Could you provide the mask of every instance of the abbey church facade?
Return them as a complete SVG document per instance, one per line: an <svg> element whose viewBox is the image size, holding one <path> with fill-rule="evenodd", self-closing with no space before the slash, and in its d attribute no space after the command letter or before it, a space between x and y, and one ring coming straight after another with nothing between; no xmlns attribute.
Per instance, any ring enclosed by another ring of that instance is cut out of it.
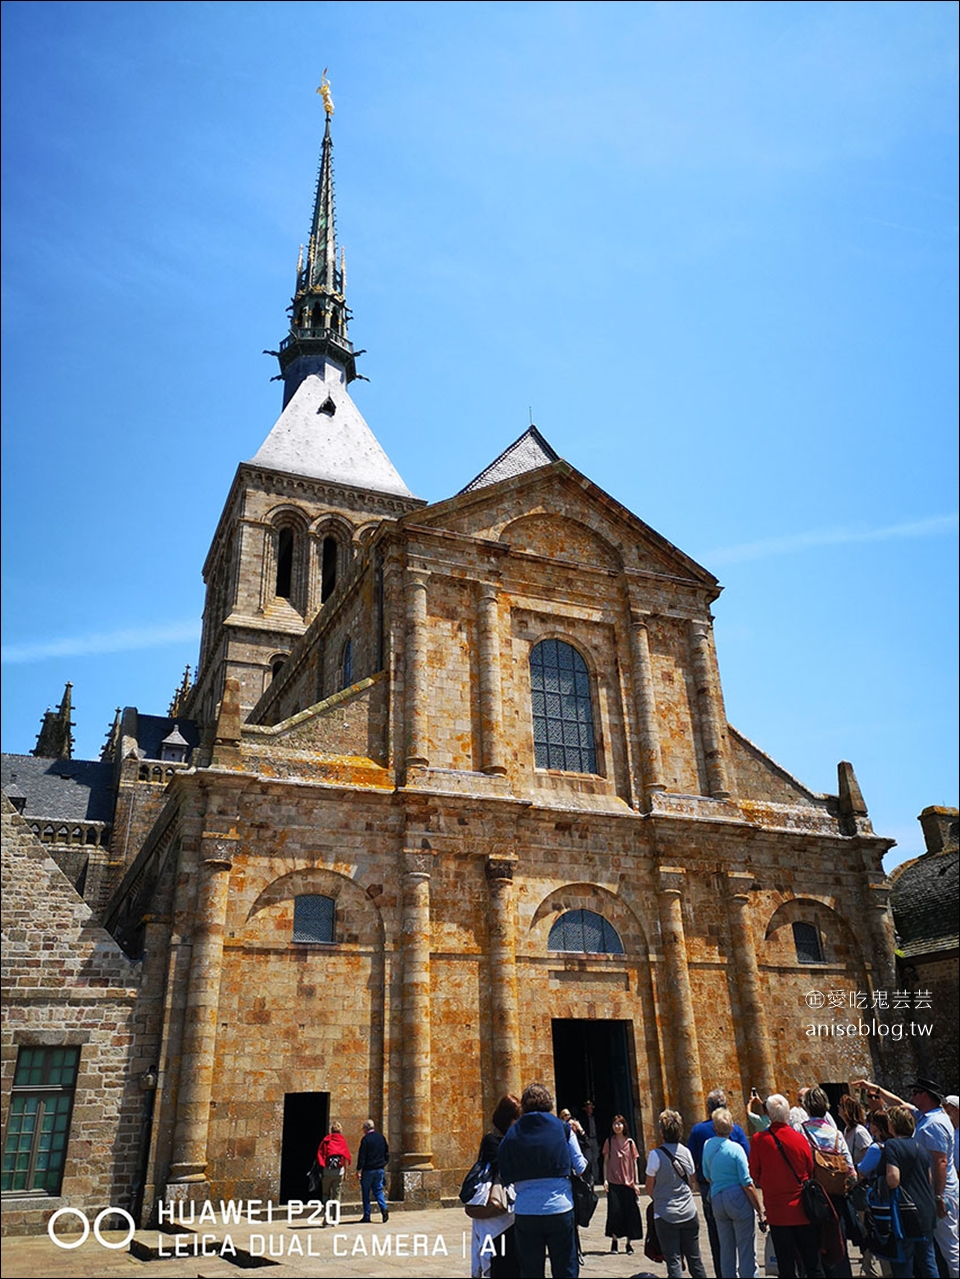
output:
<svg viewBox="0 0 960 1279"><path fill-rule="evenodd" d="M24 924L7 959L18 974L4 1024L4 1216L12 1228L31 1228L59 1204L132 1206L146 1220L157 1198L305 1198L305 1173L326 1123L338 1118L354 1141L370 1115L391 1144L390 1194L424 1205L456 1192L498 1096L543 1078L572 1109L592 1095L602 1121L622 1110L648 1145L665 1104L698 1121L708 1089L725 1086L740 1113L752 1085L764 1093L821 1081L834 1089L881 1069L875 1039L810 1038L810 991L843 991L875 1005L895 985L892 924L881 860L892 842L874 835L851 765L840 763L836 795L814 793L727 723L712 623L718 580L560 457L533 426L449 499L429 505L410 493L350 397L355 366L334 223L331 134L327 117L310 241L300 261L290 330L277 352L284 388L282 413L255 456L239 466L204 566L206 597L198 675L165 718L126 711L88 777L103 811L76 829L39 811L69 759L5 757L5 871L33 883L22 904L55 891L66 919L51 942L84 957L67 976L29 963L39 935ZM57 1155L44 1164L29 1074L64 1080L73 1071ZM107 995L117 1027L112 1057L100 1037Z"/></svg>

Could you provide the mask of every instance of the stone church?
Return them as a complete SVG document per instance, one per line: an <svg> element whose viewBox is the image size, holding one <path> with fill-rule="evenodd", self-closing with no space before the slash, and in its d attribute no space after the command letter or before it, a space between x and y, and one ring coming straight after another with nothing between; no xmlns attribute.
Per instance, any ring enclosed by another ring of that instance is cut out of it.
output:
<svg viewBox="0 0 960 1279"><path fill-rule="evenodd" d="M712 630L718 580L560 456L533 426L450 498L430 505L411 494L350 396L356 370L334 220L331 125L327 114L309 244L301 252L289 329L278 352L283 410L254 458L239 465L203 567L206 593L197 679L180 687L168 717L123 711L98 762L69 760L69 692L49 725L47 753L5 757L5 876L23 887L11 916L3 1048L4 1217L10 1229L36 1229L57 1205L125 1206L146 1221L157 1199L305 1197L305 1171L328 1121L339 1118L353 1143L371 1115L391 1143L390 1194L421 1205L455 1193L499 1095L541 1078L569 1108L595 1098L601 1126L621 1110L643 1142L655 1141L656 1114L668 1103L697 1122L709 1087L726 1087L740 1116L748 1095L887 1073L879 1039L811 1035L811 1023L836 1021L838 996L882 1019L882 993L895 985L892 923L881 859L893 841L875 836L851 765L839 764L837 794L816 794L727 722ZM817 993L835 1006L812 1013Z"/></svg>

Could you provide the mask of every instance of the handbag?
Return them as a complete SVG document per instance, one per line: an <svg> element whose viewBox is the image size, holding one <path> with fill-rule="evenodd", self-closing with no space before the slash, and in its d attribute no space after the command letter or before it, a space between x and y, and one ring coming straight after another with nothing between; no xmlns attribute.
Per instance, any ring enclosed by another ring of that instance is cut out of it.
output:
<svg viewBox="0 0 960 1279"><path fill-rule="evenodd" d="M502 1215L511 1209L506 1189L502 1184L497 1173L491 1181L481 1182L471 1201L465 1205L465 1212L471 1219L483 1219Z"/></svg>
<svg viewBox="0 0 960 1279"><path fill-rule="evenodd" d="M918 1207L914 1200L907 1194L901 1185L895 1191L893 1195L903 1238L918 1238L925 1237L925 1231L922 1224Z"/></svg>
<svg viewBox="0 0 960 1279"><path fill-rule="evenodd" d="M571 1172L570 1179L576 1225L585 1228L589 1225L598 1204L598 1197L592 1185L582 1175Z"/></svg>
<svg viewBox="0 0 960 1279"><path fill-rule="evenodd" d="M644 1255L650 1260L657 1263L663 1262L664 1256L659 1241L653 1204L648 1202L646 1209L646 1237L644 1245Z"/></svg>
<svg viewBox="0 0 960 1279"><path fill-rule="evenodd" d="M837 1221L837 1214L823 1186L814 1178L801 1178L792 1165L780 1140L771 1133L778 1149L800 1186L801 1206L810 1224L823 1226Z"/></svg>
<svg viewBox="0 0 960 1279"><path fill-rule="evenodd" d="M804 1131L811 1146L814 1163L814 1178L824 1189L828 1195L842 1196L847 1193L851 1178L847 1157L839 1150L840 1132L836 1132L833 1151L825 1150L818 1146L804 1125Z"/></svg>
<svg viewBox="0 0 960 1279"><path fill-rule="evenodd" d="M865 1220L866 1248L877 1256L889 1260L902 1260L900 1225L896 1209L894 1195L885 1195L879 1184L868 1187Z"/></svg>
<svg viewBox="0 0 960 1279"><path fill-rule="evenodd" d="M478 1159L470 1169L463 1180L459 1194L460 1201L465 1205L470 1204L475 1197L479 1188L482 1183L491 1183L493 1179L489 1162Z"/></svg>

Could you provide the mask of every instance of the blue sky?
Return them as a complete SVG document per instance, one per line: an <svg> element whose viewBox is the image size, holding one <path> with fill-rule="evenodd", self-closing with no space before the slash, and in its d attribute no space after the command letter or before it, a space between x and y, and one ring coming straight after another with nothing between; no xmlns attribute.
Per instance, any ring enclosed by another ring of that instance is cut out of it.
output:
<svg viewBox="0 0 960 1279"><path fill-rule="evenodd" d="M328 65L333 89L338 228L346 250L354 345L366 348L356 402L410 488L431 501L454 493L525 429L531 417L560 454L722 579L726 589L714 609L729 720L811 787L835 791L837 761L852 759L877 830L899 841L892 862L922 851L917 815L926 804L956 803L957 6L943 3L220 3L15 3L3 5L4 750L31 750L42 713L73 680L79 756L96 756L117 704L161 714L198 646L202 563L237 462L253 455L280 411L275 363L261 353L282 338L299 246L307 231L323 120L316 85Z"/></svg>

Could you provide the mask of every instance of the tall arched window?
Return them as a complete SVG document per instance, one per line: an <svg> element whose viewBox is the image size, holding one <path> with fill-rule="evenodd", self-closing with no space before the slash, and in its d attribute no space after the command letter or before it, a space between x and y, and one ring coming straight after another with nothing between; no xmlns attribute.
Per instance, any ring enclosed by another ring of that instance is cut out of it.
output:
<svg viewBox="0 0 960 1279"><path fill-rule="evenodd" d="M321 603L325 602L332 594L337 583L339 547L335 538L329 535L323 538L321 561Z"/></svg>
<svg viewBox="0 0 960 1279"><path fill-rule="evenodd" d="M582 953L625 954L625 949L617 931L603 916L587 909L573 909L559 916L550 929L547 946L549 950Z"/></svg>
<svg viewBox="0 0 960 1279"><path fill-rule="evenodd" d="M531 651L530 659L535 763L537 767L596 774L597 765L589 673L582 657L572 646L560 640L553 639L540 642Z"/></svg>
<svg viewBox="0 0 960 1279"><path fill-rule="evenodd" d="M275 593L277 597L289 600L292 594L294 538L293 532L288 526L279 530L277 546L277 561Z"/></svg>
<svg viewBox="0 0 960 1279"><path fill-rule="evenodd" d="M352 659L352 643L350 638L346 638L341 652L340 675L340 688L344 689L350 686L353 682Z"/></svg>

